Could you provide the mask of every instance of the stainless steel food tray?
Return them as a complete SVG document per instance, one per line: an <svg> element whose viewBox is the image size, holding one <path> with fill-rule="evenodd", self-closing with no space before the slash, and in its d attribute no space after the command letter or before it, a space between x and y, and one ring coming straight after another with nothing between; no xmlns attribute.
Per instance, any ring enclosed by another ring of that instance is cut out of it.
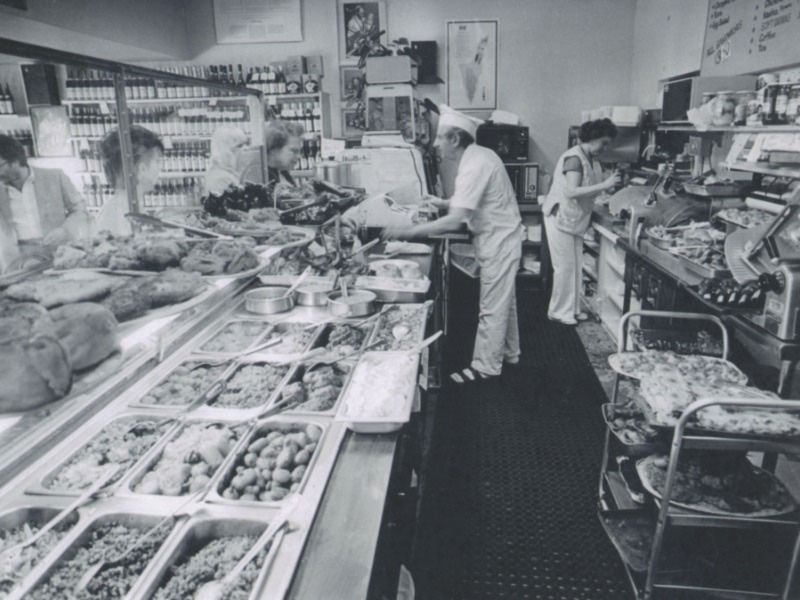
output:
<svg viewBox="0 0 800 600"><path fill-rule="evenodd" d="M58 508L35 505L28 505L12 508L0 514L0 531L12 529L26 524L30 526L41 527L60 512ZM70 531L79 523L79 512L74 512L58 525L58 530L65 530L63 536L50 548L42 559L33 565L26 575L17 580L16 584L9 590L9 594L14 593L17 589L24 590L36 579L37 569L48 563L50 556L58 552L68 539Z"/></svg>
<svg viewBox="0 0 800 600"><path fill-rule="evenodd" d="M343 395L352 375L353 368L344 373L338 364L333 367L343 375L342 385L335 401L330 409L322 411L314 411L295 408L291 408L286 410L281 413L283 415L313 416L327 417L331 417L336 414ZM300 381L305 373L305 369L307 365L298 365L292 373L290 378L286 380L281 389L290 383ZM278 401L280 395L275 396L273 404Z"/></svg>
<svg viewBox="0 0 800 600"><path fill-rule="evenodd" d="M261 421L252 428L212 479L205 501L230 506L242 506L254 508L262 507L275 508L282 506L285 501L256 501L227 499L222 496L222 489L232 478L235 467L241 458L247 453L247 449L255 437L263 432L274 430L288 430L296 428L304 428L310 425L318 426L322 431L315 450L307 466L296 493L303 495L309 480L315 473L315 468L320 459L321 451L326 445L329 424L322 420L315 420L298 416L285 416L281 415Z"/></svg>
<svg viewBox="0 0 800 600"><path fill-rule="evenodd" d="M167 584L170 566L188 559L212 541L228 537L249 536L259 536L268 525L268 521L244 518L229 518L199 517L186 524L179 535L173 536L163 547L157 562L136 588L134 597L153 598L160 588ZM248 597L254 599L259 597L259 593L270 571L270 566L279 550L285 536L280 534L273 541L257 578Z"/></svg>
<svg viewBox="0 0 800 600"><path fill-rule="evenodd" d="M142 390L129 403L130 408L157 411L183 411L194 402L204 396L208 398L213 396L220 383L235 366L232 360L228 360L226 368L222 370L218 376L212 380L208 387L197 396L184 403L176 404L159 404L142 401L150 392L169 378L177 368L190 363L196 364L206 362L214 362L215 359L210 359L206 356L200 355L198 356L188 356L176 364L171 363L156 369L134 387L138 390Z"/></svg>
<svg viewBox="0 0 800 600"><path fill-rule="evenodd" d="M45 476L25 488L25 494L38 495L67 496L68 497L79 496L85 488L75 489L51 488L48 484L54 480L59 471L67 465L77 453L113 422L124 421L150 420L160 424L161 430L151 446L126 469L118 475L118 479L112 484L108 486L108 490L115 491L120 487L128 474L132 472L140 462L146 461L158 446L160 440L171 433L177 425L176 421L164 415L144 412L127 412L106 421L93 420L87 428L79 430L81 436L74 434L47 454L44 461L38 461L35 466L57 465L47 471Z"/></svg>
<svg viewBox="0 0 800 600"><path fill-rule="evenodd" d="M375 293L379 302L388 303L420 303L425 301L431 284L430 279L426 278L415 280L402 279L392 280L384 277L364 276L359 276L354 285L358 288L367 289Z"/></svg>
<svg viewBox="0 0 800 600"><path fill-rule="evenodd" d="M162 494L148 494L135 491L135 487L142 479L156 464L162 457L168 444L179 437L188 426L202 424L212 425L217 424L225 425L239 430L238 435L228 453L220 464L209 477L211 481L218 471L225 467L229 457L234 454L242 441L248 434L253 424L246 422L226 422L220 419L205 419L193 418L182 422L160 441L146 460L142 461L131 471L120 487L118 495L127 496L144 500L148 499L153 500L157 499L159 504L172 508L176 508L185 503L194 492L188 492L179 496L170 496ZM211 482L210 480L204 488L204 492L201 497L205 495Z"/></svg>
<svg viewBox="0 0 800 600"><path fill-rule="evenodd" d="M368 342L369 345L377 341L382 329L387 313L398 311L412 317L418 313L424 313L417 323L414 323L415 327L403 341L398 343L399 348L391 348L387 350L392 351L406 349L412 347L422 341L425 337L428 317L430 313L431 301L426 301L425 303L419 304L393 304L384 306L382 310ZM387 333L391 336L391 330Z"/></svg>
<svg viewBox="0 0 800 600"><path fill-rule="evenodd" d="M193 417L200 418L204 420L239 420L246 421L255 418L268 407L274 404L284 386L289 380L298 367L298 364L286 363L279 363L262 359L249 358L249 359L236 362L231 369L227 371L220 383L219 393L215 393L213 397L209 396L209 401L191 413ZM238 370L245 366L252 365L267 365L287 367L287 371L276 386L265 398L263 403L250 408L239 408L231 406L220 406L216 404L217 399L227 390L227 386Z"/></svg>
<svg viewBox="0 0 800 600"><path fill-rule="evenodd" d="M260 343L265 339L272 329L271 324L268 320L256 318L251 315L247 316L233 316L218 323L217 326L204 333L193 345L195 346L194 352L198 354L217 356L223 357L237 354L246 351ZM263 331L248 344L239 348L222 351L204 349L204 345L220 333L227 327L236 322L241 322L256 323L263 326Z"/></svg>
<svg viewBox="0 0 800 600"><path fill-rule="evenodd" d="M98 526L110 523L117 522L140 529L144 532L158 523L163 517L154 514L130 512L105 512L93 516L93 518L82 518L79 523L47 558L25 581L25 585L9 596L8 600L16 600L24 597L38 586L46 582L65 560L71 559L76 553L90 538L94 529ZM129 590L126 597L130 597L131 593L146 576L148 571L156 562L161 551L157 551L151 560ZM180 521L171 525L171 530L158 550L163 549L181 525Z"/></svg>
<svg viewBox="0 0 800 600"><path fill-rule="evenodd" d="M683 255L684 254L676 254L683 265L688 271L703 278L712 279L723 279L732 277L729 269L713 269L697 262Z"/></svg>

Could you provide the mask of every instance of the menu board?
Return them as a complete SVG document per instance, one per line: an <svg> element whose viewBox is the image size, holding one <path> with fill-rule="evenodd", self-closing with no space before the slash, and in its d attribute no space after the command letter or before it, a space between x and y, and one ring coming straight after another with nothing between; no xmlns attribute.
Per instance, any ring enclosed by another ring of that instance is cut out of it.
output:
<svg viewBox="0 0 800 600"><path fill-rule="evenodd" d="M798 43L800 36L800 0L709 0L709 5L701 72L702 76L722 76L761 72L800 62Z"/></svg>

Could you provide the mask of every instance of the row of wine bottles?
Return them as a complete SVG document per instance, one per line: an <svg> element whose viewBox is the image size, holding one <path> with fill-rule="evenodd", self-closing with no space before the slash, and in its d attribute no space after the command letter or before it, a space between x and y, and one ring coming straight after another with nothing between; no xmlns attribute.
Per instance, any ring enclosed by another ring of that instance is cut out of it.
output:
<svg viewBox="0 0 800 600"><path fill-rule="evenodd" d="M210 146L208 142L196 142L175 144L170 148L164 151L162 158L161 170L170 173L204 173L209 166ZM79 151L83 166L85 171L98 173L103 171L102 155L97 145L93 145L88 149L83 149Z"/></svg>
<svg viewBox="0 0 800 600"><path fill-rule="evenodd" d="M154 189L143 197L143 208L170 207L186 207L197 206L203 193L203 182L201 177L184 177L182 178L172 178L160 180ZM92 177L84 180L83 195L88 207L101 207L115 195L115 189L99 177Z"/></svg>
<svg viewBox="0 0 800 600"><path fill-rule="evenodd" d="M0 82L0 115L12 115L16 113L13 95L7 82L4 87Z"/></svg>

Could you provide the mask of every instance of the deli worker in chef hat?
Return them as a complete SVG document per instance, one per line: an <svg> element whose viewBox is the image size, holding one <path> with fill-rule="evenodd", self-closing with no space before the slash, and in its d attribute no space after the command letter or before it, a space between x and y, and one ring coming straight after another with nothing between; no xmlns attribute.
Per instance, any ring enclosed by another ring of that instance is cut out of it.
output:
<svg viewBox="0 0 800 600"><path fill-rule="evenodd" d="M453 195L449 200L428 198L438 208L447 209L447 214L430 223L386 228L384 238L408 239L424 237L455 231L465 222L471 232L480 269L480 293L479 320L471 366L450 375L457 384L500 376L503 364L518 364L520 355L515 284L520 259L523 229L515 194L505 167L496 153L475 143L477 127L483 122L441 104L435 144L443 160L451 160L458 164Z"/></svg>

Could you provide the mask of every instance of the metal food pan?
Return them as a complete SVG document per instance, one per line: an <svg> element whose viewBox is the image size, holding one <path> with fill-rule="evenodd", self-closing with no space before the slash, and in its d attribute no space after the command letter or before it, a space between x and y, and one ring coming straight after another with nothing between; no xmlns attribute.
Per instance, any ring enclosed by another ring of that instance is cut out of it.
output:
<svg viewBox="0 0 800 600"><path fill-rule="evenodd" d="M59 513L60 509L53 507L31 506L23 506L10 509L0 514L0 531L16 528L26 524L37 527L43 526ZM43 565L47 564L51 555L58 550L68 537L71 531L79 522L79 511L75 511L58 525L57 529L66 530L63 536L49 549L41 560L33 564L29 571L16 581L13 587L9 588L9 593L17 589L25 589L36 579L37 573Z"/></svg>
<svg viewBox="0 0 800 600"><path fill-rule="evenodd" d="M336 414L344 392L348 385L355 365L349 371L344 372L339 365L332 366L339 374L343 376L342 385L332 407L328 410L322 411L301 410L296 408L287 409L281 414L292 415L315 416L333 416ZM301 381L306 371L307 365L298 365L291 374L291 377L287 379L281 387L281 392L287 384ZM280 398L279 394L273 399L276 403Z"/></svg>
<svg viewBox="0 0 800 600"><path fill-rule="evenodd" d="M424 302L429 292L431 283L428 278L416 280L407 280L387 281L386 278L367 276L360 276L356 282L356 286L360 288L367 289L375 293L379 302L386 303L420 303ZM401 281L410 284L416 284L423 283L426 285L416 285L414 289L402 289Z"/></svg>
<svg viewBox="0 0 800 600"><path fill-rule="evenodd" d="M213 399L197 410L197 414L207 419L233 420L237 419L244 420L254 418L266 408L274 403L285 383L290 379L297 368L297 364L282 363L259 359L236 362L235 367L226 372L220 393L215 395ZM253 407L245 408L239 408L231 406L220 406L215 403L222 393L228 391L227 386L238 370L246 366L257 365L283 366L288 367L287 371L273 390L267 395L262 403Z"/></svg>
<svg viewBox="0 0 800 600"><path fill-rule="evenodd" d="M215 360L202 356L189 356L176 365L166 373L162 373L145 387L142 393L137 395L138 399L134 400L128 404L130 407L151 410L176 411L184 409L202 396L211 395L210 393L226 376L233 369L234 365L233 360L227 361L227 366L221 371L220 375L211 382L208 387L204 390L195 398L193 398L188 402L180 404L159 404L144 402L141 400L154 389L168 379L179 367L189 364L196 364L206 362L212 362Z"/></svg>
<svg viewBox="0 0 800 600"><path fill-rule="evenodd" d="M147 577L140 579L140 584L137 589L137 597L152 598L167 582L173 566L188 559L214 540L245 535L258 536L264 531L269 523L260 520L239 518L222 519L216 518L198 518L189 522L179 535L168 541L168 545L162 548L155 567L147 573ZM249 598L254 599L258 597L258 592L262 586L270 564L279 547L282 536L280 534L273 541L265 560L266 569L262 568L252 588Z"/></svg>
<svg viewBox="0 0 800 600"><path fill-rule="evenodd" d="M336 325L348 325L352 326L355 324L346 320L337 320L325 323L318 335L312 347L313 348L325 348L330 340L330 335ZM364 348L369 342L377 325L378 318L373 318L359 328L365 331L365 335L359 350ZM356 322L365 320L363 319L357 319Z"/></svg>
<svg viewBox="0 0 800 600"><path fill-rule="evenodd" d="M98 425L85 436L79 436L77 431L70 436L65 444L55 448L60 451L53 457L65 457L38 482L25 490L26 494L54 496L78 496L87 488L74 489L52 488L48 485L54 481L59 471L67 465L77 453L89 444L109 425L120 421L133 423L138 420L151 420L162 424L160 432L151 446L126 469L118 475L118 479L108 487L114 491L121 485L125 478L139 463L147 460L150 454L154 452L163 438L171 433L178 424L173 419L167 418L163 415L158 415L143 413L129 413Z"/></svg>
<svg viewBox="0 0 800 600"><path fill-rule="evenodd" d="M431 301L428 301L422 304L393 304L385 306L380 315L369 339L367 344L371 344L377 341L383 329L386 319L385 315L391 312L400 311L410 316L414 313L424 311L424 317L418 325L400 344L400 348L389 349L389 351L409 348L421 342L425 337L425 333L430 312ZM391 335L391 330L389 330L387 335Z"/></svg>
<svg viewBox="0 0 800 600"><path fill-rule="evenodd" d="M168 504L176 508L185 502L192 492L188 492L179 496L170 496L162 494L147 494L135 491L135 487L142 479L155 465L161 458L168 444L180 436L186 427L190 425L205 424L211 425L218 424L241 429L239 436L233 443L228 453L220 464L211 475L211 480L217 472L224 467L229 457L234 455L241 441L247 436L250 426L246 423L226 423L221 420L191 419L182 423L168 435L159 442L153 452L149 454L146 460L142 461L130 471L129 476L125 478L120 490L123 495L144 499L153 500L158 499L159 504ZM211 482L210 480L206 487L206 491Z"/></svg>
<svg viewBox="0 0 800 600"><path fill-rule="evenodd" d="M302 494L314 469L321 451L325 445L328 429L328 425L320 421L287 415L275 417L259 422L248 434L237 448L235 452L217 472L210 485L210 490L204 499L209 502L232 506L239 506L257 508L264 507L273 508L282 506L284 501L261 501L235 500L224 498L222 494L223 489L231 480L235 473L235 467L244 456L253 439L261 434L274 430L287 431L298 428L305 428L310 425L318 426L322 431L315 451L308 464L296 494Z"/></svg>
<svg viewBox="0 0 800 600"><path fill-rule="evenodd" d="M297 351L290 353L282 353L278 347L274 347L268 348L258 353L260 356L272 356L279 357L284 360L288 357L299 355L309 350L315 343L320 333L320 327L316 324L312 322L288 321L283 321L273 324L268 333L262 337L259 343L264 343L273 337L280 337L285 333L289 326L298 325L309 327L316 325L316 327L309 329L311 333L307 342Z"/></svg>
<svg viewBox="0 0 800 600"><path fill-rule="evenodd" d="M724 279L732 277L729 269L713 269L697 262L681 254L677 255L685 268L692 273L701 277L709 279Z"/></svg>
<svg viewBox="0 0 800 600"><path fill-rule="evenodd" d="M199 354L223 357L234 355L248 350L258 344L268 336L274 326L266 319L249 318L242 316L236 316L227 319L219 323L218 326L207 332L195 343L195 352ZM203 347L217 335L231 325L240 322L253 323L263 326L263 331L244 347L223 351L205 350Z"/></svg>
<svg viewBox="0 0 800 600"><path fill-rule="evenodd" d="M416 355L416 368L412 371L415 375L409 379L405 393L401 398L397 398L394 407L402 409L402 414L396 414L380 417L353 415L346 414L346 403L342 400L334 420L343 423L351 430L358 433L366 433L373 434L393 432L400 429L409 421L417 391L420 362L420 356ZM356 371L360 369L365 370L366 366L365 358L371 355L379 355L383 357L401 356L408 356L408 352L402 351L388 351L386 352L368 352L362 355L361 359L354 369L342 394L343 399L352 393L352 388Z"/></svg>
<svg viewBox="0 0 800 600"><path fill-rule="evenodd" d="M64 561L71 559L90 539L95 528L110 523L118 523L139 529L144 533L164 518L160 516L141 513L127 513L108 512L100 515L90 521L88 520L76 530L72 531L58 553L51 553L46 562L26 584L22 598L49 579ZM176 531L176 526L173 522L171 531L143 571L128 591L128 596L147 575L148 571L158 560L159 555Z"/></svg>

